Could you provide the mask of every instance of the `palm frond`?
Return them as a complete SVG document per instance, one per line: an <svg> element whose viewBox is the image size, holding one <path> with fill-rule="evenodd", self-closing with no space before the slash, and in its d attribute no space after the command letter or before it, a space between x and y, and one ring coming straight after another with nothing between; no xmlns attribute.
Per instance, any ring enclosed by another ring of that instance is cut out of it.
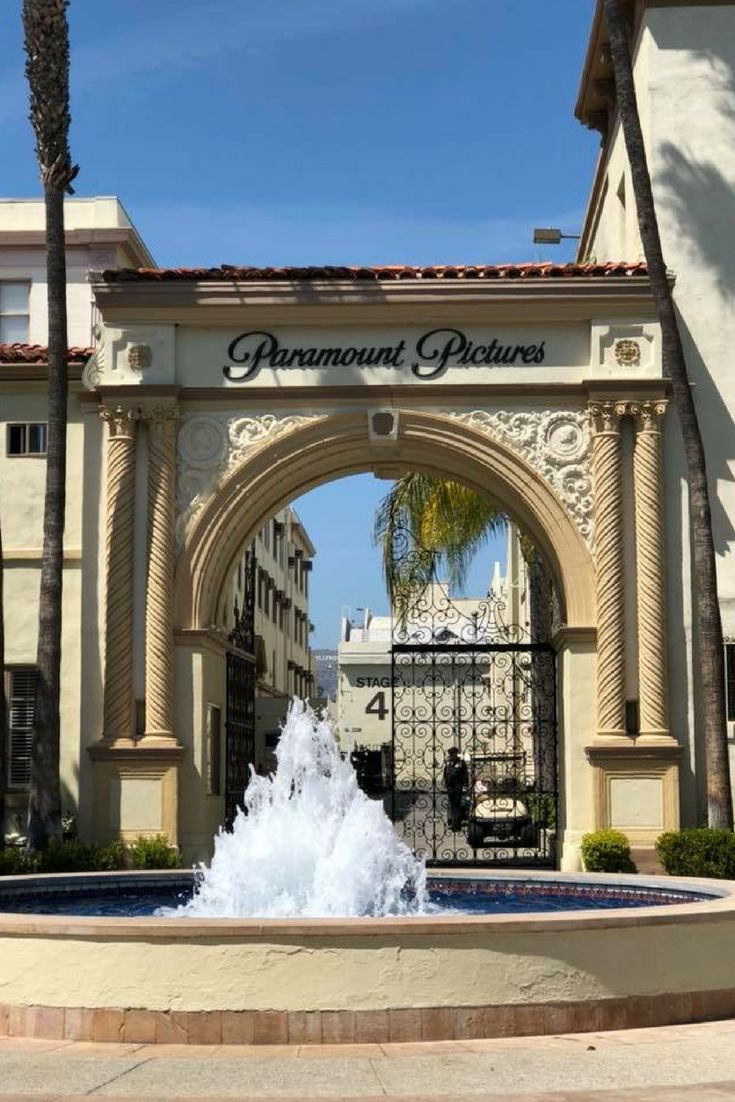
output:
<svg viewBox="0 0 735 1102"><path fill-rule="evenodd" d="M36 138L36 151L43 185L72 193L71 182L78 173L78 166L72 166L68 138L70 121L69 104L69 40L66 16L67 0L23 0L22 16L26 57L25 69L30 91L30 118Z"/></svg>
<svg viewBox="0 0 735 1102"><path fill-rule="evenodd" d="M373 538L382 551L384 577L392 605L405 609L412 596L424 591L434 578L441 562L446 565L450 587L464 586L470 564L478 549L506 524L506 515L488 499L465 486L452 480L440 479L419 472L407 475L396 481L377 509Z"/></svg>

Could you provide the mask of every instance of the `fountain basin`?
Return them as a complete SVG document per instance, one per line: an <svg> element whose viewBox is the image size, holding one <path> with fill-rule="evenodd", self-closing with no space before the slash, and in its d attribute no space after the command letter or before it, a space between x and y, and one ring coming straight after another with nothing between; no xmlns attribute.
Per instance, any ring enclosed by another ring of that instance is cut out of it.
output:
<svg viewBox="0 0 735 1102"><path fill-rule="evenodd" d="M389 918L271 919L112 917L25 913L0 913L0 1033L104 1041L211 1043L278 1043L411 1041L597 1030L735 1016L735 883L655 877L483 872L436 872L435 878L513 886L517 894L542 889L546 896L566 888L621 893L619 908L514 914L427 915ZM0 911L17 893L95 892L102 884L116 891L182 884L181 872L5 877L0 886ZM651 894L642 905L631 906L628 893L642 888ZM687 893L682 901L670 902L672 890Z"/></svg>

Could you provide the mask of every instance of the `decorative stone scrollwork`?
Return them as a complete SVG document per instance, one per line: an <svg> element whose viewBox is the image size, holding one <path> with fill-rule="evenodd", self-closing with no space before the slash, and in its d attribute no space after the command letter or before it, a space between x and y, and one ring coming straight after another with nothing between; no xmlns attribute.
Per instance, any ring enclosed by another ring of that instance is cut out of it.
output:
<svg viewBox="0 0 735 1102"><path fill-rule="evenodd" d="M128 346L127 355L128 365L134 370L140 372L151 366L153 359L152 349L148 343L133 343Z"/></svg>
<svg viewBox="0 0 735 1102"><path fill-rule="evenodd" d="M82 384L86 389L91 390L97 387L101 381L104 369L104 344L101 338L101 331L98 325L93 329L94 345L94 352L87 362L82 372Z"/></svg>
<svg viewBox="0 0 735 1102"><path fill-rule="evenodd" d="M320 419L322 415L267 414L246 417L230 412L214 414L193 414L184 416L178 435L177 460L176 534L177 550L181 548L187 528L206 500L224 477L241 463L250 452L280 436Z"/></svg>
<svg viewBox="0 0 735 1102"><path fill-rule="evenodd" d="M588 546L593 545L592 490L589 465L590 447L590 427L584 411L564 410L483 411L477 410L466 413L452 413L452 417L493 437L516 452L548 482L571 516Z"/></svg>
<svg viewBox="0 0 735 1102"><path fill-rule="evenodd" d="M615 340L614 347L614 354L616 363L620 366L629 367L639 367L641 363L641 350L640 343L636 340L628 338Z"/></svg>

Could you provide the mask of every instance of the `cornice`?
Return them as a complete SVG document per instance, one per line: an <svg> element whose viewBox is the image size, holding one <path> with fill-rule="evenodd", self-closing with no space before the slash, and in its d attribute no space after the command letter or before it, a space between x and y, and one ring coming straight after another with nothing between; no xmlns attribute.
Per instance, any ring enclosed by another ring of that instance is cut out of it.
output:
<svg viewBox="0 0 735 1102"><path fill-rule="evenodd" d="M248 408L269 410L281 406L288 408L301 404L322 406L331 403L341 405L347 400L355 407L373 408L377 402L387 402L399 409L406 404L427 406L444 405L450 401L462 403L472 409L482 397L491 400L510 396L530 400L543 398L577 396L581 402L589 398L619 397L621 392L640 400L668 395L670 391L670 380L659 378L605 378L601 379L590 378L571 382L478 383L472 386L470 395L466 384L432 382L428 384L393 384L328 386L256 387L246 392L244 388L204 387L183 387L177 391L179 402L184 405L189 402L229 406L245 402ZM99 386L89 401L141 400L146 397L169 396L171 388L145 387Z"/></svg>
<svg viewBox="0 0 735 1102"><path fill-rule="evenodd" d="M601 131L604 139L610 127L615 101L615 93L611 62L606 47L609 40L604 18L603 0L597 0L593 16L575 107L575 115L584 125ZM631 26L631 46L633 53L637 46L644 13L649 8L687 7L694 8L735 5L735 0L622 0L630 12Z"/></svg>
<svg viewBox="0 0 735 1102"><path fill-rule="evenodd" d="M65 233L66 248L107 245L120 245L126 248L133 262L144 264L150 263L150 255L133 227L119 227L115 228L88 228L68 229ZM7 230L0 230L0 247L45 247L45 233L41 230Z"/></svg>
<svg viewBox="0 0 735 1102"><path fill-rule="evenodd" d="M48 369L46 364L29 364L25 363L13 364L2 363L0 367L0 385L6 383L46 383L48 376ZM68 365L67 374L69 383L81 382L82 377L83 365Z"/></svg>
<svg viewBox="0 0 735 1102"><path fill-rule="evenodd" d="M246 311L251 323L258 319L271 324L336 325L389 322L408 323L429 320L483 320L504 319L583 320L612 312L654 313L648 275L488 282L483 280L441 281L398 281L394 283L316 282L308 284L236 283L183 281L178 283L93 283L96 302L107 324L167 324L221 325L242 323Z"/></svg>

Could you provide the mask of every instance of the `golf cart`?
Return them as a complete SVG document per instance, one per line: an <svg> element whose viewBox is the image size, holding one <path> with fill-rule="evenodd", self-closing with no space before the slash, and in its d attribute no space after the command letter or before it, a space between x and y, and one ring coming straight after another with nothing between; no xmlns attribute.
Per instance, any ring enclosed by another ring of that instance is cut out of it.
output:
<svg viewBox="0 0 735 1102"><path fill-rule="evenodd" d="M525 754L496 754L472 755L469 760L469 804L467 813L466 832L467 842L475 849L496 846L538 847L539 843L539 826L534 822L526 798L529 791L523 779L525 775Z"/></svg>

